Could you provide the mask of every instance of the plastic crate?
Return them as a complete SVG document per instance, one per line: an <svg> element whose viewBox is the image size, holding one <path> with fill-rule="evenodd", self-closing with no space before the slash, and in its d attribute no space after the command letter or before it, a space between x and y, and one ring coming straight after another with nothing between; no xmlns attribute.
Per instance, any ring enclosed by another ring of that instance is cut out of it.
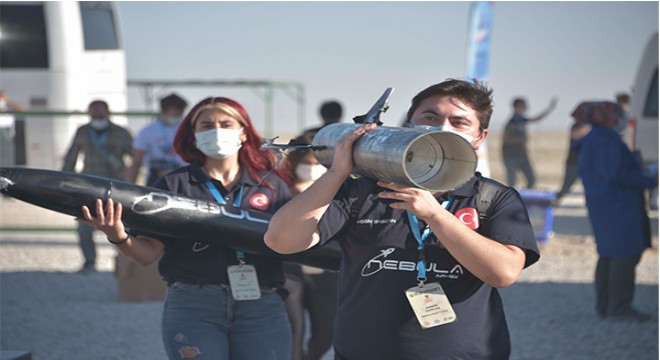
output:
<svg viewBox="0 0 660 360"><path fill-rule="evenodd" d="M554 192L529 189L521 189L519 192L526 206L532 227L537 241L542 242L546 242L554 235L553 230L554 211L553 204L554 200L556 200Z"/></svg>

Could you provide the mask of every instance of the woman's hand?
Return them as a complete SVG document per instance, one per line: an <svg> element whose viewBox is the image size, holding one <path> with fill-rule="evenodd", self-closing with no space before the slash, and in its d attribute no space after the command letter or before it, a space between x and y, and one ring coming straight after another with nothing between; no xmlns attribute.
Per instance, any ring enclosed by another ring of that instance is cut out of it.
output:
<svg viewBox="0 0 660 360"><path fill-rule="evenodd" d="M413 187L396 184L391 182L377 181L379 186L392 190L393 191L383 191L378 194L379 198L396 200L389 205L389 207L408 210L420 219L426 221L443 209L433 195L428 191Z"/></svg>
<svg viewBox="0 0 660 360"><path fill-rule="evenodd" d="M121 203L114 204L113 200L109 199L107 202L107 210L105 215L103 211L103 203L101 199L97 199L96 204L96 211L97 217L92 216L88 206L82 206L83 218L77 218L76 220L93 227L105 233L109 240L116 242L120 242L127 237L124 226L121 220L122 212L122 207Z"/></svg>

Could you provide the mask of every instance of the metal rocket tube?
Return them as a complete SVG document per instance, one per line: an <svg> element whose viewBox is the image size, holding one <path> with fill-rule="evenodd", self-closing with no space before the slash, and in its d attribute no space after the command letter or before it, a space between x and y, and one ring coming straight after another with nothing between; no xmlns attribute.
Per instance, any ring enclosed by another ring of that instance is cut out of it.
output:
<svg viewBox="0 0 660 360"><path fill-rule="evenodd" d="M476 153L470 144L459 135L445 131L430 131L425 129L379 126L362 137L355 144L353 150L354 173L373 179L405 184L432 191L450 191L467 182L474 174L477 164ZM325 126L314 137L312 145L326 147L315 154L319 162L327 167L331 166L337 142L361 125L338 123Z"/></svg>
<svg viewBox="0 0 660 360"><path fill-rule="evenodd" d="M282 260L337 271L341 260L341 252L337 244L332 243L296 254L284 255L275 252L266 246L263 240L271 215L232 207L214 202L189 198L158 189L136 185L132 183L83 174L28 168L0 168L0 192L40 207L77 217L83 217L81 207L86 204L93 214L96 208L95 201L100 198L105 201L110 199L123 205L122 221L129 228L154 237L164 236L203 242L226 247L252 254L274 256Z"/></svg>

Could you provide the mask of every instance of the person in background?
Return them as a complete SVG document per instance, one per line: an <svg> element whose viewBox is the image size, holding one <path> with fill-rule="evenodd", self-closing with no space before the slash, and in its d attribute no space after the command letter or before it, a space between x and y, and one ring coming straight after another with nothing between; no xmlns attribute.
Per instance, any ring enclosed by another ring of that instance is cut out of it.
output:
<svg viewBox="0 0 660 360"><path fill-rule="evenodd" d="M630 95L622 92L623 93L617 93L615 96L616 102L622 109L624 113L624 119L623 123L625 126L626 122L627 124L628 114L630 110Z"/></svg>
<svg viewBox="0 0 660 360"><path fill-rule="evenodd" d="M510 352L510 341L502 301L497 289L513 284L524 268L536 262L540 256L525 205L515 189L499 184L497 194L487 199L481 192L486 180L477 172L470 180L453 191L439 193L379 180L370 192L352 194L351 188L358 181L348 177L353 169L353 143L376 128L375 124L368 124L357 128L337 143L331 168L305 191L283 206L272 218L264 238L266 245L281 253L294 253L337 240L343 251L338 283L338 302L333 339L336 359L386 360L427 359L508 359ZM465 138L477 149L487 136L492 109L492 91L480 83L451 79L427 88L414 97L408 113L408 121L412 127L433 128L440 126ZM491 201L490 211L481 223L476 209L478 201ZM355 194L366 196L357 217L350 216Z"/></svg>
<svg viewBox="0 0 660 360"><path fill-rule="evenodd" d="M174 152L172 142L178 127L182 120L186 108L188 104L185 100L176 94L173 93L160 99L160 115L156 120L143 128L138 134L133 144L133 162L129 170L129 181L136 183L140 169L144 165L148 170L146 185L151 186L161 177L168 172L185 165L185 162Z"/></svg>
<svg viewBox="0 0 660 360"><path fill-rule="evenodd" d="M649 218L646 212L643 193L644 189L656 187L658 183L658 174L644 174L639 160L626 146L617 130L621 121L625 121L624 111L619 105L608 101L588 102L579 104L573 114L577 121L588 122L592 125L592 130L575 144L579 149L578 171L584 186L586 203L599 257L595 272L596 310L600 317L615 320L624 320L640 322L650 320L650 316L634 309L632 305L635 288L635 269L645 249L651 246L651 234Z"/></svg>
<svg viewBox="0 0 660 360"><path fill-rule="evenodd" d="M578 149L575 145L575 143L591 131L592 125L588 122L582 120L578 121L577 119L583 119L579 115L578 117L574 116L575 122L572 124L570 132L569 151L566 159L564 176L562 185L559 191L555 195L554 203L558 203L562 197L566 195L570 190L572 186L579 177L578 170L578 165L579 153Z"/></svg>
<svg viewBox="0 0 660 360"><path fill-rule="evenodd" d="M578 167L579 152L575 144L578 140L582 138L591 131L592 124L587 120L587 114L581 114L578 112L585 111L588 107L577 107L572 116L574 120L570 131L569 150L565 165L565 170L563 182L561 188L555 195L555 204L559 202L561 198L567 194L575 182L579 178ZM624 110L624 118L617 127L616 131L622 134L626 128L630 103L630 96L626 93L618 93L616 96L616 102Z"/></svg>
<svg viewBox="0 0 660 360"><path fill-rule="evenodd" d="M90 119L89 123L78 128L72 142L65 155L62 171L75 172L77 163L80 156L85 156L81 173L114 179L126 180L127 176L126 158L131 156L132 150L132 136L128 130L110 121L110 112L107 102L100 100L93 100L88 107L88 112ZM79 242L85 261L79 272L84 273L94 272L96 268L96 248L93 238L94 228L86 224L78 222L77 227Z"/></svg>
<svg viewBox="0 0 660 360"><path fill-rule="evenodd" d="M0 166L12 166L17 165L17 152L16 125L17 121L24 121L22 116L15 116L14 114L10 114L7 112L23 112L27 111L27 107L20 103L10 100L6 92L0 89Z"/></svg>
<svg viewBox="0 0 660 360"><path fill-rule="evenodd" d="M287 311L292 325L293 345L292 360L318 360L325 354L332 344L333 325L335 316L336 300L336 289L337 273L313 267L289 263L285 263L285 287L289 292L286 302ZM293 196L297 196L305 190L328 170L319 163L312 150L300 149L289 153L285 167L291 179L291 191ZM307 354L304 353L305 315L306 307L309 311L311 330L311 335L307 343ZM304 144L303 140L298 139L293 144Z"/></svg>
<svg viewBox="0 0 660 360"><path fill-rule="evenodd" d="M319 109L319 113L323 122L323 126L316 127L306 130L297 138L301 141L308 144L311 144L314 137L319 130L325 126L331 124L340 122L343 114L343 107L339 102L332 100L322 103Z"/></svg>
<svg viewBox="0 0 660 360"><path fill-rule="evenodd" d="M537 116L526 116L527 106L527 101L523 98L515 98L512 104L514 113L505 126L502 142L502 155L504 164L506 169L507 185L514 187L516 183L517 172L522 172L526 179L526 188L534 188L536 180L532 164L529 159L527 144L527 123L540 121L550 114L555 108L558 100L554 97L547 108Z"/></svg>
<svg viewBox="0 0 660 360"><path fill-rule="evenodd" d="M291 359L291 330L284 303L284 276L281 261L275 257L247 254L221 246L200 242L193 236L182 238L160 236L156 238L145 234L127 232L121 220L122 206L109 199L105 205L99 198L96 204L96 216L91 215L90 209L83 205L84 218L79 221L103 231L120 252L140 264L147 265L158 260L160 273L168 284L162 323L163 342L169 359L189 358L251 360L267 359L286 360ZM261 150L261 140L243 106L233 100L222 97L209 97L195 105L180 124L173 142L176 153L189 164L165 175L154 184L155 188L197 199L209 200L247 210L273 213L291 197L288 185L274 168L276 159L272 152ZM245 298L234 293L251 295ZM218 233L219 238L230 235Z"/></svg>

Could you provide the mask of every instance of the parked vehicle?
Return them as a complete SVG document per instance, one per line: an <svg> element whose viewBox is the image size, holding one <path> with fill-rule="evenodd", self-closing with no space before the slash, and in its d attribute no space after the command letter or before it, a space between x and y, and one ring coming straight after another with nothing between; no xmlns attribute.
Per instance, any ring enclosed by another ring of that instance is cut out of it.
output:
<svg viewBox="0 0 660 360"><path fill-rule="evenodd" d="M658 145L659 123L658 107L659 103L658 74L658 33L655 33L648 42L640 61L632 91L631 107L629 113L628 128L624 137L627 144L634 151L638 152L648 171L658 174L658 160L659 150ZM658 187L649 192L649 208L658 209Z"/></svg>
<svg viewBox="0 0 660 360"><path fill-rule="evenodd" d="M28 112L79 111L84 112L81 116L51 115L27 115L16 118L15 129L10 129L12 146L22 157L14 164L47 169L60 169L65 152L78 126L89 120L84 114L91 100L102 99L107 101L112 112L124 112L127 106L126 59L120 35L121 25L113 2L70 1L51 1L37 2L1 1L0 6L0 59L1 89L7 92L9 98L28 107ZM122 125L127 124L127 118L116 116L113 121ZM1 165L15 165L10 162Z"/></svg>

